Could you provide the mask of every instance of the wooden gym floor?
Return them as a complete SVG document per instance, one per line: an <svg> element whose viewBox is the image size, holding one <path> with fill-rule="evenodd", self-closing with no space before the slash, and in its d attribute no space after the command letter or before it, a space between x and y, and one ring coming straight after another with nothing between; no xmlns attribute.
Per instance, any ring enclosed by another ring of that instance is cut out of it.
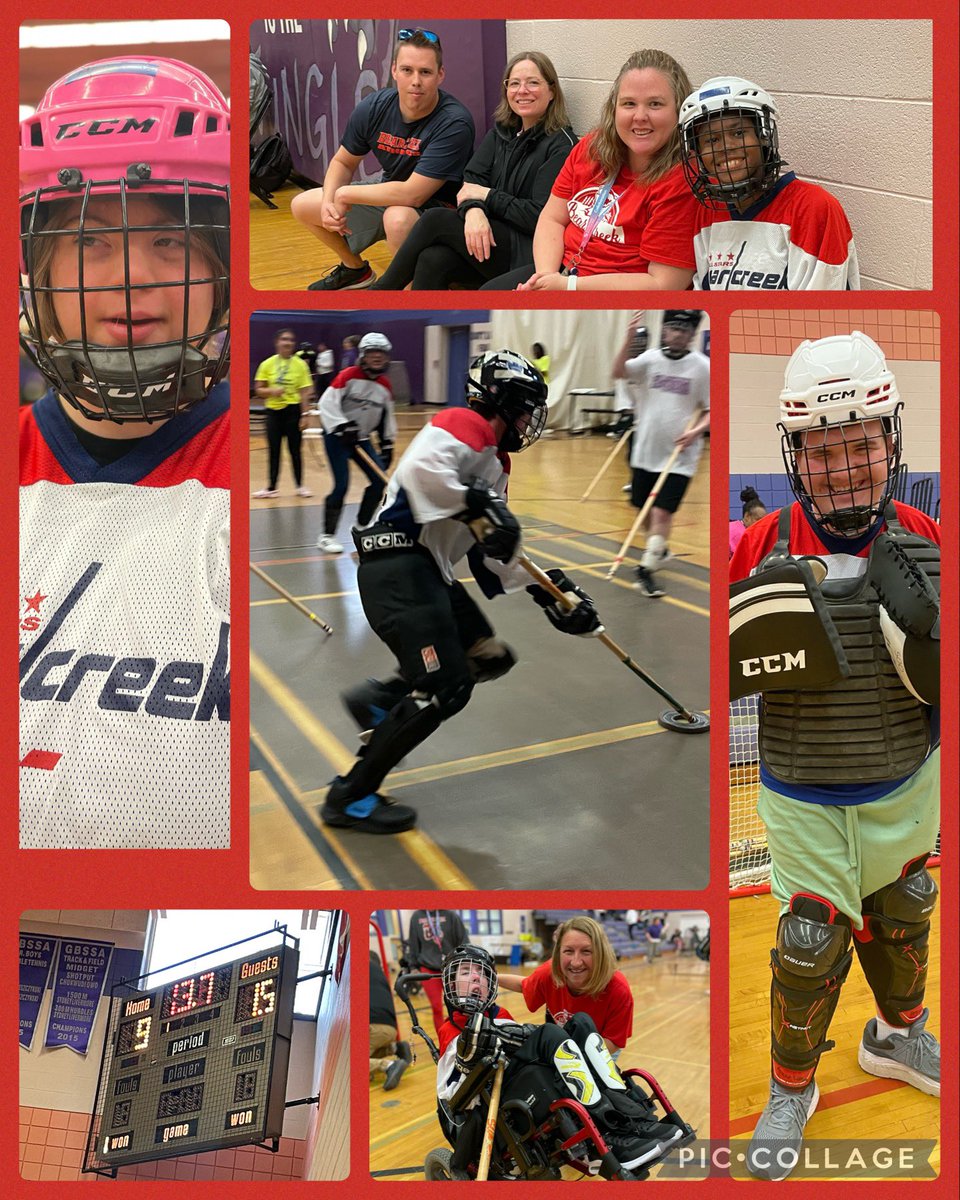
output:
<svg viewBox="0 0 960 1200"><path fill-rule="evenodd" d="M640 1067L653 1073L678 1113L704 1138L709 1137L709 966L692 955L664 955L650 964L633 959L619 965L630 983L635 1003L634 1034L617 1061L621 1068ZM409 1017L403 1005L397 1002L400 1037L410 1041L417 1057L393 1092L382 1091L383 1076L370 1081L370 1169L377 1177L396 1181L421 1179L423 1159L431 1149L445 1145L436 1114L436 1070L423 1041L411 1033ZM518 1022L542 1023L545 1010L529 1014L519 993L503 993L499 1001ZM414 1000L419 1022L436 1041L430 1006L422 994ZM564 1179L587 1179L565 1168Z"/></svg>
<svg viewBox="0 0 960 1200"><path fill-rule="evenodd" d="M857 1049L865 1022L876 1014L872 996L855 957L828 1035L837 1045L823 1055L816 1075L822 1098L806 1129L810 1139L938 1139L929 1162L939 1172L940 1105L938 1099L922 1093L900 1081L879 1078L862 1071L857 1062ZM769 1079L769 956L778 920L778 904L770 894L731 900L729 942L731 949L730 1000L730 1134L735 1141L747 1142L767 1100ZM940 908L936 908L932 920L927 993L931 1009L927 1029L940 1036ZM931 873L939 880L939 868Z"/></svg>
<svg viewBox="0 0 960 1200"><path fill-rule="evenodd" d="M272 197L279 208L273 210L251 195L250 200L250 277L253 288L264 290L302 290L336 266L340 260L290 214L291 201L302 189L289 186ZM385 242L380 242L364 251L362 255L380 276L389 264L392 257Z"/></svg>
<svg viewBox="0 0 960 1200"><path fill-rule="evenodd" d="M318 443L306 441L305 481L317 498L296 501L288 464L281 471L281 500L251 502L251 560L335 628L331 638L255 577L251 577L251 879L256 888L604 888L702 888L708 880L708 737L667 732L656 721L666 703L595 640L568 638L554 630L524 593L481 602L499 633L519 655L511 675L478 688L465 712L445 724L388 778L385 789L419 810L419 828L395 838L324 828L316 812L331 778L352 763L358 732L338 701L338 692L368 675L390 675L394 659L367 627L357 595L355 555L325 556L314 548L330 476ZM635 515L620 490L627 470L615 463L587 502L577 503L611 448L607 437L546 437L517 459L511 484L511 506L525 525L527 553L544 567L562 567L594 596L608 631L658 682L689 708L707 709L709 585L708 452L675 522L671 545L676 557L659 576L669 594L653 601L632 590L629 561L609 583L603 578ZM265 441L254 434L251 447L251 488L262 486L266 463ZM420 410L401 411L399 452L427 417ZM339 533L346 543L361 488L355 471Z"/></svg>

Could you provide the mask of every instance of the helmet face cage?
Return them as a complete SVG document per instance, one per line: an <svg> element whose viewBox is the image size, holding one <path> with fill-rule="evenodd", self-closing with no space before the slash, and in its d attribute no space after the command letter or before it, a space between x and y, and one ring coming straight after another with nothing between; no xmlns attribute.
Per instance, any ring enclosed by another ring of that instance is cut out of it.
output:
<svg viewBox="0 0 960 1200"><path fill-rule="evenodd" d="M805 430L788 430L781 423L781 452L792 490L805 512L816 525L834 537L855 538L867 532L882 514L892 494L901 459L901 424L899 404L893 416L854 419L838 423L824 421Z"/></svg>
<svg viewBox="0 0 960 1200"><path fill-rule="evenodd" d="M229 113L222 95L206 76L178 60L134 56L89 63L51 85L34 114L20 124L20 343L56 391L90 420L151 422L166 419L198 403L227 373L229 360ZM132 242L170 234L169 253L183 255L156 278L131 273ZM142 326L155 318L167 325L164 341L145 342ZM95 326L105 307L119 334L104 343ZM104 246L104 273L92 269L86 243ZM199 286L212 297L209 315L197 316ZM144 213L140 197L161 212ZM70 335L60 328L69 313ZM59 283L51 284L55 264Z"/></svg>
<svg viewBox="0 0 960 1200"><path fill-rule="evenodd" d="M548 389L540 372L523 356L508 350L485 353L472 363L466 384L466 394L469 403L490 415L500 416L509 425L499 445L502 451L516 453L531 445L540 437L546 424Z"/></svg>
<svg viewBox="0 0 960 1200"><path fill-rule="evenodd" d="M740 106L736 98L723 100L720 104L700 104L700 115L685 120L682 125L683 168L688 184L701 204L710 209L723 211L731 204L735 205L747 198L764 196L775 184L785 163L780 157L775 110L767 105ZM718 174L713 163L708 167L704 159L702 146L707 139L716 138L722 147L724 140L722 121L735 115L751 122L761 148L761 163L758 170L746 178L736 180L730 175Z"/></svg>
<svg viewBox="0 0 960 1200"><path fill-rule="evenodd" d="M441 975L444 1000L450 1010L471 1015L484 1012L496 1002L499 986L494 961L490 955L480 947L465 944L447 956L442 964Z"/></svg>

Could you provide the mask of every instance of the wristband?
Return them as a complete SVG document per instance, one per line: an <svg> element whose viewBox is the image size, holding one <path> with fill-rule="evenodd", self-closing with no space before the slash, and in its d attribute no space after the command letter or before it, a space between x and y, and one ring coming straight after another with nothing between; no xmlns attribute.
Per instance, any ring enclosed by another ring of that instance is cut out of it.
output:
<svg viewBox="0 0 960 1200"><path fill-rule="evenodd" d="M458 212L463 218L469 210L473 208L480 208L486 216L486 206L484 201L477 199L472 199L463 202L458 208Z"/></svg>
<svg viewBox="0 0 960 1200"><path fill-rule="evenodd" d="M574 273L567 276L567 291L573 291L577 290L577 277Z"/></svg>

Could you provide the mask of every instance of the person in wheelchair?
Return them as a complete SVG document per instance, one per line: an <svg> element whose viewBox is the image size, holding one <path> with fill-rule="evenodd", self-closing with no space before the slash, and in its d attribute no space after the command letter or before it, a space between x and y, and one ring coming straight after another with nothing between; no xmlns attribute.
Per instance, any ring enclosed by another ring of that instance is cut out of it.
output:
<svg viewBox="0 0 960 1200"><path fill-rule="evenodd" d="M646 1168L693 1134L671 1110L664 1121L657 1120L653 1100L639 1087L620 1073L589 1015L577 1012L564 1026L519 1024L497 1003L498 981L493 958L483 949L466 943L445 958L441 971L444 999L450 1016L440 1029L437 1086L441 1123L454 1151L453 1166L463 1169L478 1159L487 1112L480 1102L483 1086L504 1062L501 1114L527 1107L534 1127L548 1126L554 1144L547 1148L548 1157L573 1135L586 1128L587 1134L572 1147L575 1156L587 1156L582 1164L570 1162L587 1173L613 1175L621 1169L646 1174ZM557 1099L568 1103L552 1110Z"/></svg>

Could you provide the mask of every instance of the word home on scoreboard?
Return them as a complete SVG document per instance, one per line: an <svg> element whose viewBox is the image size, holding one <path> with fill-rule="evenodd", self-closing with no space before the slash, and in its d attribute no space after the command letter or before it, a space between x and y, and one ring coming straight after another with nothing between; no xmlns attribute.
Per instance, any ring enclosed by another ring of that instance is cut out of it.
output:
<svg viewBox="0 0 960 1200"><path fill-rule="evenodd" d="M145 991L114 995L103 1054L97 1100L88 1143L85 1170L113 1172L117 1167L177 1155L197 1153L279 1138L282 1130L298 962L297 948L286 943Z"/></svg>

